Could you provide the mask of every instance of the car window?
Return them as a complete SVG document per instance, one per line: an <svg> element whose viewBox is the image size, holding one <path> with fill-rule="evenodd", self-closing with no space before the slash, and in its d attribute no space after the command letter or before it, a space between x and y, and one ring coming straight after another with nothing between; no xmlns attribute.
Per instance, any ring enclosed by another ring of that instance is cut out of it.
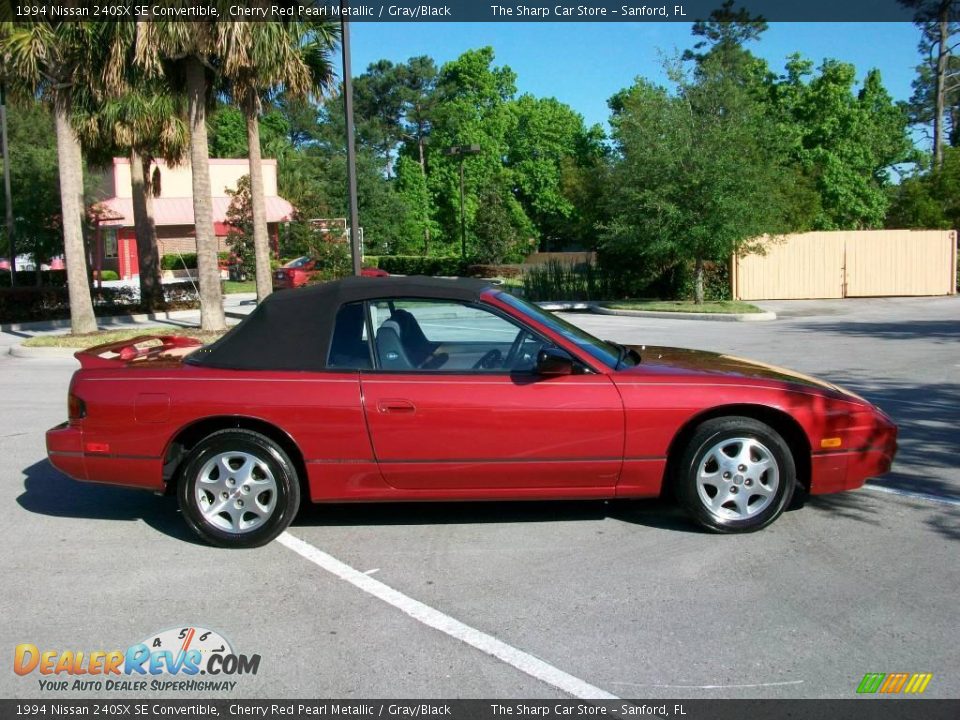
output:
<svg viewBox="0 0 960 720"><path fill-rule="evenodd" d="M595 359L612 368L616 367L619 359L621 365L635 365L637 361L634 357L620 355L618 347L609 342L601 340L556 315L533 304L520 299L506 292L499 292L497 298L529 317L533 318L576 345L580 349L590 354Z"/></svg>
<svg viewBox="0 0 960 720"><path fill-rule="evenodd" d="M541 339L513 322L483 308L462 302L407 299L374 301L369 304L378 363L381 370L436 372L522 372L532 370L542 343Z"/></svg>
<svg viewBox="0 0 960 720"><path fill-rule="evenodd" d="M328 368L345 369L368 369L373 367L365 320L364 303L358 302L343 305L338 312L336 317L327 364Z"/></svg>
<svg viewBox="0 0 960 720"><path fill-rule="evenodd" d="M300 268L310 263L310 258L307 256L303 256L290 261L280 267L287 268Z"/></svg>

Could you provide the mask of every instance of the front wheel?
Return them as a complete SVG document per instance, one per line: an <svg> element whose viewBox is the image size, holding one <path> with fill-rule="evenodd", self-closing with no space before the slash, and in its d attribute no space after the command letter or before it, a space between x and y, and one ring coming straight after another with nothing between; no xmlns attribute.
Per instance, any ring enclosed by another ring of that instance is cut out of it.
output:
<svg viewBox="0 0 960 720"><path fill-rule="evenodd" d="M178 500L185 519L192 530L208 543L222 547L243 548L257 547L269 543L290 525L299 507L300 491L295 467L283 449L270 439L256 432L240 429L216 431L195 446L186 460L178 487Z"/></svg>
<svg viewBox="0 0 960 720"><path fill-rule="evenodd" d="M687 511L699 524L713 531L725 533L748 532L758 530L772 523L790 503L796 483L796 468L791 450L780 434L764 423L745 417L725 417L706 421L696 429L681 457L675 479L678 498Z"/></svg>

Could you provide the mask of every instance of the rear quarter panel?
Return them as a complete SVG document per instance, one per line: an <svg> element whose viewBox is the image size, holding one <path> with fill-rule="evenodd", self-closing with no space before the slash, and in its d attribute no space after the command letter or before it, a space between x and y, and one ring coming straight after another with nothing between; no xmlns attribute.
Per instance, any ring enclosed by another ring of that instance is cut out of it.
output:
<svg viewBox="0 0 960 720"><path fill-rule="evenodd" d="M372 462L372 451L361 407L358 374L352 373L241 372L172 364L164 369L145 365L112 370L80 370L75 377L73 389L87 404L87 417L82 421L84 445L108 444L108 453L85 455L89 479L155 489L163 489L163 459L177 433L198 421L213 417L245 417L269 423L287 434L300 450L308 467L312 461L337 462Z"/></svg>

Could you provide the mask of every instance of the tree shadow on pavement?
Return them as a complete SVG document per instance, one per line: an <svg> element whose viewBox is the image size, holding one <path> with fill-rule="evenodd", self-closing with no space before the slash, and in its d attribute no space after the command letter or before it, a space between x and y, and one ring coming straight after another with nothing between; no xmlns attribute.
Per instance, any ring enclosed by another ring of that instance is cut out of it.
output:
<svg viewBox="0 0 960 720"><path fill-rule="evenodd" d="M114 486L80 482L69 479L57 470L45 459L24 469L24 491L17 499L17 503L28 512L54 517L120 521L142 521L152 528L175 539L201 544L180 517L176 501L173 497L160 497L148 492Z"/></svg>
<svg viewBox="0 0 960 720"><path fill-rule="evenodd" d="M837 322L797 322L785 327L786 330L809 332L819 334L830 333L838 335L859 336L884 339L901 340L910 340L915 339L939 344L953 342L960 342L960 322L952 320L920 320L907 322L865 322L861 321Z"/></svg>
<svg viewBox="0 0 960 720"><path fill-rule="evenodd" d="M829 379L851 389L883 409L899 427L898 450L891 472L871 482L882 486L949 497L960 498L960 475L958 471L960 455L960 384L948 383L929 383L921 385L907 385L889 380L863 378L850 375L832 374Z"/></svg>

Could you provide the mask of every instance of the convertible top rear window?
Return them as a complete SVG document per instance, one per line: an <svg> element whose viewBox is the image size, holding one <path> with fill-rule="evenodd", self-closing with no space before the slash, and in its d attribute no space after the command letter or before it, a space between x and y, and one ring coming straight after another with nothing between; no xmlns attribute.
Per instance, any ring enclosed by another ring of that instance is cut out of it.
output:
<svg viewBox="0 0 960 720"><path fill-rule="evenodd" d="M378 278L354 277L299 289L281 291L271 295L238 325L216 342L190 355L185 362L195 365L240 370L317 371L338 368L328 364L334 331L336 315L343 305L371 300L402 297L456 300L475 303L489 284L481 280L428 278L416 276Z"/></svg>

